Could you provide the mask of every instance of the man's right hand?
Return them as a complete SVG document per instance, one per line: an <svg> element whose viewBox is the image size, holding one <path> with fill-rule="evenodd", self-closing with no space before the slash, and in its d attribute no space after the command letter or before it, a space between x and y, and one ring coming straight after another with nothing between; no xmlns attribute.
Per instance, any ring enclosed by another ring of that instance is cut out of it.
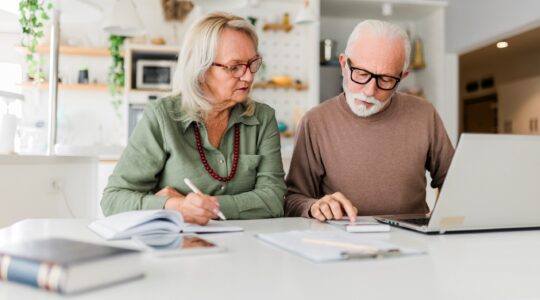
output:
<svg viewBox="0 0 540 300"><path fill-rule="evenodd" d="M348 217L351 222L356 221L356 217L358 212L357 208L353 206L351 201L347 199L344 195L337 191L336 193L329 195L324 196L313 204L310 209L310 213L312 217L320 221L331 220L333 219L340 220L342 219L345 213Z"/></svg>

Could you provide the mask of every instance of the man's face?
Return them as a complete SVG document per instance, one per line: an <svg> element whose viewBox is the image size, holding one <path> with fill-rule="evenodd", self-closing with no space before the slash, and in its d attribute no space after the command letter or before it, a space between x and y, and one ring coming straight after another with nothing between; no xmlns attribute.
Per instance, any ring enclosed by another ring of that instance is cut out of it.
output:
<svg viewBox="0 0 540 300"><path fill-rule="evenodd" d="M389 39L389 38L372 34L368 32L363 32L360 37L352 46L348 57L344 54L339 55L343 78L343 86L349 105L355 114L365 117L375 114L381 110L388 102L397 87L391 90L385 90L378 87L375 77L365 84L360 84L351 80L351 74L350 67L358 68L374 74L383 75L403 79L409 74L403 70L405 56L402 39L397 38ZM347 58L349 58L350 66L347 62Z"/></svg>

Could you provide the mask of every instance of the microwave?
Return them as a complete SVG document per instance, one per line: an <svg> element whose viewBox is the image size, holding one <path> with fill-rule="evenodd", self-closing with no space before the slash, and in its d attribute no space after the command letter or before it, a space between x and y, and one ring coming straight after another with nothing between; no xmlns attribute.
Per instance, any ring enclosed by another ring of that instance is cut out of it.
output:
<svg viewBox="0 0 540 300"><path fill-rule="evenodd" d="M161 90L168 91L172 90L172 82L177 62L172 60L138 60L136 63L136 89L142 89Z"/></svg>

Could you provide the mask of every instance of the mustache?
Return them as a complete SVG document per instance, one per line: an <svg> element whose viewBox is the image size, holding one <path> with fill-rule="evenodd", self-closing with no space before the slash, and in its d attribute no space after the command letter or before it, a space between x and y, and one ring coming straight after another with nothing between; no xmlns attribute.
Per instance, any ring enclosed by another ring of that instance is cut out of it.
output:
<svg viewBox="0 0 540 300"><path fill-rule="evenodd" d="M359 100L373 104L382 104L382 101L381 101L374 97L370 96L366 96L365 94L361 93L352 93L351 92L350 97L356 100Z"/></svg>

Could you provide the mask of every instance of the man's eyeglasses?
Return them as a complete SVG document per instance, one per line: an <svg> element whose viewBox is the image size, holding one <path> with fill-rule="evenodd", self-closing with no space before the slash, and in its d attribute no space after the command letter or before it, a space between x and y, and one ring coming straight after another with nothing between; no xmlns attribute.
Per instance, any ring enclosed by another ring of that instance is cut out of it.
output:
<svg viewBox="0 0 540 300"><path fill-rule="evenodd" d="M401 79L402 73L399 74L399 77L389 76L390 75L375 74L363 69L354 67L351 64L350 58L347 58L347 63L349 67L350 71L350 79L354 82L358 84L367 84L371 79L375 78L377 87L382 90L388 90L386 91L393 90L397 86Z"/></svg>
<svg viewBox="0 0 540 300"><path fill-rule="evenodd" d="M212 63L212 66L215 66L223 68L229 71L232 76L236 78L239 78L243 76L249 67L250 72L252 73L256 73L259 69L262 64L262 57L258 56L245 63L246 64L240 64L230 65L230 66L217 63Z"/></svg>

